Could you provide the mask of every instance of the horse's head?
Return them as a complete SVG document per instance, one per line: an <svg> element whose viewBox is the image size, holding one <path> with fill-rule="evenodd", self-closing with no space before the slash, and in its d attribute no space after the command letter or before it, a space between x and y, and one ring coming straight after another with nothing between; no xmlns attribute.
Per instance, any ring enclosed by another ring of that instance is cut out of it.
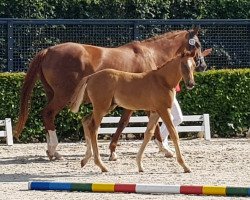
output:
<svg viewBox="0 0 250 200"><path fill-rule="evenodd" d="M194 59L196 63L196 67L197 65L196 71L205 71L207 67L207 65L204 59L204 57L210 54L212 50L213 49L208 49L203 52L202 51L201 43L200 42L198 37L198 33L200 28L199 26L195 26L192 31L188 31L188 45L187 49L190 51L194 50L195 48L196 54L194 58Z"/></svg>

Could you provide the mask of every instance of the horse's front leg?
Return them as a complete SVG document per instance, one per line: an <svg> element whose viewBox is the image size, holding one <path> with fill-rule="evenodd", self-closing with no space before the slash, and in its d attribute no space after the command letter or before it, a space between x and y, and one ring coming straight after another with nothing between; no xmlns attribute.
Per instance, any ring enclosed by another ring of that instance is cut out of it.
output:
<svg viewBox="0 0 250 200"><path fill-rule="evenodd" d="M118 125L116 132L113 134L112 139L109 146L110 151L110 155L109 160L112 161L116 161L117 159L117 154L115 152L118 141L120 136L122 132L129 122L129 120L133 112L133 111L124 109L124 110L121 117L119 122Z"/></svg>
<svg viewBox="0 0 250 200"><path fill-rule="evenodd" d="M158 113L154 112L152 112L149 117L149 123L148 121L146 132L144 134L144 139L142 144L137 154L136 160L139 171L139 172L143 172L144 170L143 171L142 159L144 151L148 143L151 139L155 131L155 129L157 125L159 118L159 117Z"/></svg>
<svg viewBox="0 0 250 200"><path fill-rule="evenodd" d="M170 110L168 107L167 112L162 112L165 110L163 109L159 110L158 112L163 121L167 127L171 138L174 144L176 153L177 160L179 164L183 167L185 173L187 173L191 172L190 168L186 164L184 159L181 153L180 149L179 140L179 136L175 126L174 125L171 116L171 108Z"/></svg>

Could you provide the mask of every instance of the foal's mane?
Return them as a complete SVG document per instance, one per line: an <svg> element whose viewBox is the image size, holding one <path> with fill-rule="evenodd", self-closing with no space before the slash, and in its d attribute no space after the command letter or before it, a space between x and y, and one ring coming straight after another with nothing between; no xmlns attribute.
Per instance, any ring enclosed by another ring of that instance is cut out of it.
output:
<svg viewBox="0 0 250 200"><path fill-rule="evenodd" d="M176 56L169 60L165 62L160 66L155 70L158 70L162 68L162 67L176 59L179 58L183 57L184 56L180 53L181 54L177 54Z"/></svg>

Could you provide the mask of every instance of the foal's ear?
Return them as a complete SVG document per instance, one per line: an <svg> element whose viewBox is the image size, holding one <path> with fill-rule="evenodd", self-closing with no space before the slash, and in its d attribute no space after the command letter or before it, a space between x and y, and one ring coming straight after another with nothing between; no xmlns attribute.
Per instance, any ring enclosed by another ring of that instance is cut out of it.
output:
<svg viewBox="0 0 250 200"><path fill-rule="evenodd" d="M196 51L194 50L190 51L185 51L182 56L183 57L194 57L196 53Z"/></svg>
<svg viewBox="0 0 250 200"><path fill-rule="evenodd" d="M188 56L190 57L194 57L196 54L196 49L192 49L194 50L191 50Z"/></svg>
<svg viewBox="0 0 250 200"><path fill-rule="evenodd" d="M202 56L205 57L209 55L210 53L211 55L212 49L212 48L208 49L207 49L202 52Z"/></svg>

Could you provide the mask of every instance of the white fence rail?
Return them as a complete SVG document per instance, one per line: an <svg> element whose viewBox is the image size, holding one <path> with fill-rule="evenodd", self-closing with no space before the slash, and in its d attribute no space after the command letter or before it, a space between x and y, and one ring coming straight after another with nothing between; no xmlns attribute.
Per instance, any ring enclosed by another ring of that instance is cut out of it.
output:
<svg viewBox="0 0 250 200"><path fill-rule="evenodd" d="M202 132L204 133L204 137L207 141L211 139L210 126L209 114L204 114L202 115L189 115L183 116L183 122L202 122L202 124L198 126L199 125L181 125L177 126L178 133L179 132ZM102 127L103 124L116 124L120 121L120 117L104 117L102 121L101 126L98 132L100 134L112 134L116 132L117 127ZM144 133L146 130L146 126L139 126L137 127L126 127L123 131L123 133ZM138 116L134 117L130 117L130 121L129 122L130 124L137 123L147 123L148 121L148 117L146 116ZM161 118L159 122L162 122Z"/></svg>
<svg viewBox="0 0 250 200"><path fill-rule="evenodd" d="M0 120L0 126L4 127L4 130L2 131L0 131L0 137L6 137L6 141L7 145L13 145L13 141L12 128L11 119L9 118L4 119L6 120Z"/></svg>

